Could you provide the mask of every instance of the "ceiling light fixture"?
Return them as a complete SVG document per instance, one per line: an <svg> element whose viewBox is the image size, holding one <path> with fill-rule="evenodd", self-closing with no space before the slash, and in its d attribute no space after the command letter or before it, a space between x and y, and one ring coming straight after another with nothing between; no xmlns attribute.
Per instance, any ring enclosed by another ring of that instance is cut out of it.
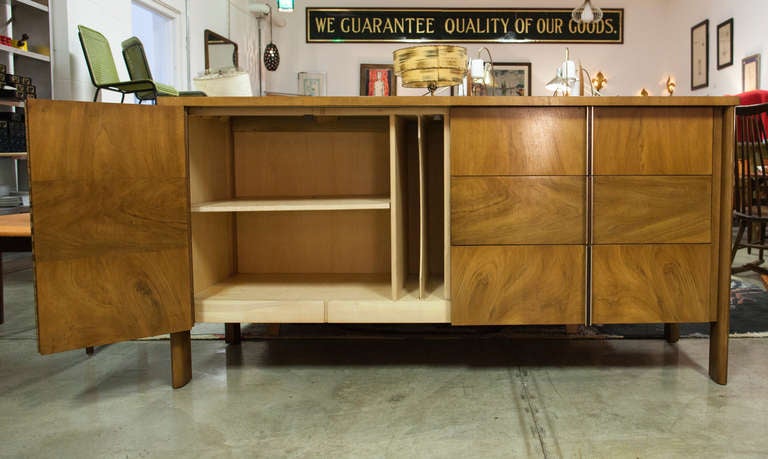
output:
<svg viewBox="0 0 768 459"><path fill-rule="evenodd" d="M277 0L277 3L278 11L283 12L292 12L294 9L294 0Z"/></svg>
<svg viewBox="0 0 768 459"><path fill-rule="evenodd" d="M579 7L574 9L572 12L572 19L577 22L582 23L587 23L598 22L602 20L603 14L602 9L592 6L590 0L585 0L583 4Z"/></svg>
<svg viewBox="0 0 768 459"><path fill-rule="evenodd" d="M269 8L270 30L270 41L266 46L263 55L263 59L265 67L268 71L273 71L277 70L280 62L280 58L279 51L277 47L273 41L273 33L272 28L273 24L273 16L271 8Z"/></svg>

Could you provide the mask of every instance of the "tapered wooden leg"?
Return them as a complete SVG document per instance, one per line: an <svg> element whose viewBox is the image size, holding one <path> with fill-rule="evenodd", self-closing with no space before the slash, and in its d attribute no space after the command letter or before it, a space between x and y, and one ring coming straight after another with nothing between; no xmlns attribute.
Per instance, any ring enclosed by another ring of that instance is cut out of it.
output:
<svg viewBox="0 0 768 459"><path fill-rule="evenodd" d="M715 321L711 323L710 336L710 345L709 374L711 379L717 383L723 385L727 383L729 327L730 319L730 289L731 267L728 261L731 255L732 217L731 195L729 191L733 189L733 174L727 172L733 167L733 158L728 154L734 142L734 134L733 129L728 130L724 129L725 133L722 138L723 170L720 187L722 195L719 220L719 255L712 260L717 260L718 265L717 278L716 314ZM729 120L734 114L735 108L729 107L724 113L724 119Z"/></svg>
<svg viewBox="0 0 768 459"><path fill-rule="evenodd" d="M173 388L180 388L187 384L191 379L192 374L191 361L191 335L190 330L187 330L170 334L171 354L172 384Z"/></svg>
<svg viewBox="0 0 768 459"><path fill-rule="evenodd" d="M2 260L2 252L0 252L0 324L4 323L4 291L3 283Z"/></svg>
<svg viewBox="0 0 768 459"><path fill-rule="evenodd" d="M89 355L89 356L94 354L94 348L93 346L89 346L85 348L86 354Z"/></svg>
<svg viewBox="0 0 768 459"><path fill-rule="evenodd" d="M711 323L710 340L710 348L709 371L711 379L719 384L725 385L727 381L728 351L728 344L729 322L727 318L718 322Z"/></svg>
<svg viewBox="0 0 768 459"><path fill-rule="evenodd" d="M668 343L675 343L679 341L680 335L680 329L679 324L675 323L664 323L664 337Z"/></svg>
<svg viewBox="0 0 768 459"><path fill-rule="evenodd" d="M240 323L225 323L225 342L229 344L236 345L241 344L241 330Z"/></svg>

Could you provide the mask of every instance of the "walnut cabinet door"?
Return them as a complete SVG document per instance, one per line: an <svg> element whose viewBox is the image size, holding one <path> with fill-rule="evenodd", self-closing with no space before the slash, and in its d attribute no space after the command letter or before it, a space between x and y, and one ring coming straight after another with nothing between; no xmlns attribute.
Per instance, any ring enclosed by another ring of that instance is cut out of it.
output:
<svg viewBox="0 0 768 459"><path fill-rule="evenodd" d="M39 351L44 354L191 329L194 321L191 295L188 179L185 149L185 121L182 107L171 107L41 100L31 100L27 108L28 138Z"/></svg>

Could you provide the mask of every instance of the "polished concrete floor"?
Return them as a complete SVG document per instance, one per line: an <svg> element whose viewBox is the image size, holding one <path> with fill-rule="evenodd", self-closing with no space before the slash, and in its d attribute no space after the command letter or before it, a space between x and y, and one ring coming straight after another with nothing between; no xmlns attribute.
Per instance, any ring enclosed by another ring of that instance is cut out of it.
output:
<svg viewBox="0 0 768 459"><path fill-rule="evenodd" d="M170 387L169 342L160 340L126 342L98 348L92 357L79 350L48 356L37 355L30 269L6 274L6 322L0 326L0 457L104 458L121 457L173 457L468 458L532 458L768 457L768 339L731 339L729 385L720 386L707 379L708 339L684 339L674 346L659 340L549 339L527 340L485 339L421 339L407 336L384 339L280 339L253 341L229 347L219 340L193 340L193 381L177 391Z"/></svg>

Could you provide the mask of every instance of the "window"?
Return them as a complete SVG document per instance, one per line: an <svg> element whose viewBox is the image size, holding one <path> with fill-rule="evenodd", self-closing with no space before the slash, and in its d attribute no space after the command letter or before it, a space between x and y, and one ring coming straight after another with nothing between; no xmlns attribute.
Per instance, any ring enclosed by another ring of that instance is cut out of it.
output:
<svg viewBox="0 0 768 459"><path fill-rule="evenodd" d="M132 1L132 33L142 41L154 81L171 85L176 85L175 66L176 59L175 50L179 48L175 46L174 18L164 14L152 8L147 3Z"/></svg>

